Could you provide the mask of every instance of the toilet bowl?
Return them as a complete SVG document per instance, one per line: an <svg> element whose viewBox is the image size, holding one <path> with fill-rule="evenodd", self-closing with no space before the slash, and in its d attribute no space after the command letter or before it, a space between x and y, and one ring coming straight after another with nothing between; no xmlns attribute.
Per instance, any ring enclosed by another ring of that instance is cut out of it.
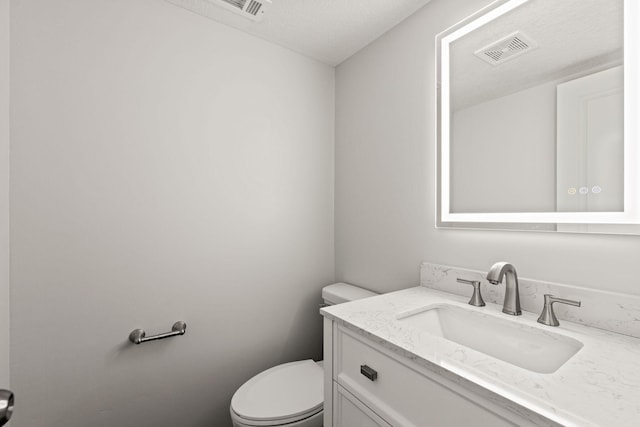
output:
<svg viewBox="0 0 640 427"><path fill-rule="evenodd" d="M266 370L256 375L243 384L235 393L231 401L230 412L234 427L276 426L293 427L323 427L323 382L324 372L321 363L309 359L281 364ZM377 295L367 290L343 283L337 283L323 288L322 294L325 304L331 305Z"/></svg>
<svg viewBox="0 0 640 427"><path fill-rule="evenodd" d="M323 368L311 359L278 365L258 374L242 385L233 396L231 403L231 413L234 427L287 425L285 426L316 427L322 426L323 392Z"/></svg>

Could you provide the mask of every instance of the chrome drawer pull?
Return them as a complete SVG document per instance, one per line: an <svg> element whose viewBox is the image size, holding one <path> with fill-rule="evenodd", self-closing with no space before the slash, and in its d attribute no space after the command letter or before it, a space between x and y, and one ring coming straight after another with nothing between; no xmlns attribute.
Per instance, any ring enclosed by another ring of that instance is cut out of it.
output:
<svg viewBox="0 0 640 427"><path fill-rule="evenodd" d="M363 375L367 378L372 381L376 380L378 375L377 371L366 365L361 365L360 367L360 371L362 375Z"/></svg>

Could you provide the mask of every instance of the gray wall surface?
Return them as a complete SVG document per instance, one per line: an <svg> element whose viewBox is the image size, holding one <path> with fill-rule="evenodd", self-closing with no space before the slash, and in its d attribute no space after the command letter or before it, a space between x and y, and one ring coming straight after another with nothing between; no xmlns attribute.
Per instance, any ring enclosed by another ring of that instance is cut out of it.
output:
<svg viewBox="0 0 640 427"><path fill-rule="evenodd" d="M554 81L528 88L524 90L460 109L452 113L450 146L452 163L450 191L451 212L519 212L554 211L556 207L556 135L555 128L556 122L555 93L557 82ZM521 113L526 109L526 114Z"/></svg>
<svg viewBox="0 0 640 427"><path fill-rule="evenodd" d="M12 385L19 399L12 427L230 426L229 407L232 392L255 373L285 361L321 357L320 289L334 279L333 209L334 69L159 0L37 1L12 2L11 79L11 177ZM177 319L189 325L185 336L134 346L126 340L131 329L144 328L149 335L167 331ZM0 143L0 177L4 168Z"/></svg>
<svg viewBox="0 0 640 427"><path fill-rule="evenodd" d="M10 90L9 59L9 31L10 25L9 0L0 0L0 388L6 388L10 387L9 362L10 349L9 340L10 301L9 270L9 160L10 128L10 101L9 94Z"/></svg>
<svg viewBox="0 0 640 427"><path fill-rule="evenodd" d="M336 74L336 272L338 280L369 286L375 291L387 291L417 285L419 264L423 261L486 270L495 262L503 260L513 262L521 276L606 290L640 294L640 279L636 268L640 247L640 236L628 236L435 229L435 106L434 75L435 67L434 36L490 2L486 0L434 0L398 26L337 67Z"/></svg>

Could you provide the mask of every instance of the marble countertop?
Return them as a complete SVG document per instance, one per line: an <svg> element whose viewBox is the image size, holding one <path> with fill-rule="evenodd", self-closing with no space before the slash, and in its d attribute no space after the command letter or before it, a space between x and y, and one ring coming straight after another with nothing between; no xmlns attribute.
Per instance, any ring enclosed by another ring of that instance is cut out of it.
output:
<svg viewBox="0 0 640 427"><path fill-rule="evenodd" d="M596 426L607 427L640 426L640 339L630 337L561 320L561 326L553 328L536 323L538 314L523 312L522 316L509 316L501 313L502 306L488 303L486 307L478 308L467 305L468 298L423 287L417 287L324 308L320 311L323 315L357 332L429 369L465 385L527 418L536 424L574 426ZM532 372L407 325L398 319L397 315L429 305L446 303L463 307L490 315L507 316L509 320L576 339L583 343L584 347L554 373L546 374Z"/></svg>

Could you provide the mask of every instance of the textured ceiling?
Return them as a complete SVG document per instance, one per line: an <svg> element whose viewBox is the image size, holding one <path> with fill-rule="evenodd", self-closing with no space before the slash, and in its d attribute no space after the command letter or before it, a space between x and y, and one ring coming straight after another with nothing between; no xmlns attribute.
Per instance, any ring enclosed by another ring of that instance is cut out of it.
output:
<svg viewBox="0 0 640 427"><path fill-rule="evenodd" d="M589 69L594 70L600 67L616 65L622 63L623 31L623 0L535 0L528 2L509 13L455 41L451 46L451 74L452 106L454 110L473 105L549 81L577 75ZM514 32L521 31L539 44L537 48L498 65L488 64L474 55L475 51Z"/></svg>
<svg viewBox="0 0 640 427"><path fill-rule="evenodd" d="M330 65L337 65L402 21L431 0L274 0L261 22L255 22L229 11L206 0L165 0L171 3L266 40L283 46Z"/></svg>

